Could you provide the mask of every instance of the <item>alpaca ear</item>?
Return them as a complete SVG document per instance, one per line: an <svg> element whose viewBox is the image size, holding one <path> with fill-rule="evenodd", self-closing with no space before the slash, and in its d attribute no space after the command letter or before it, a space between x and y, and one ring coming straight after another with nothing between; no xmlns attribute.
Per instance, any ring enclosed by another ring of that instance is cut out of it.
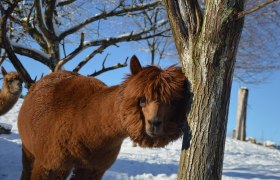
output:
<svg viewBox="0 0 280 180"><path fill-rule="evenodd" d="M1 66L2 75L4 76L8 73L7 72L3 66Z"/></svg>
<svg viewBox="0 0 280 180"><path fill-rule="evenodd" d="M138 59L134 54L131 58L130 63L130 69L132 74L135 75L136 74L142 70L142 67Z"/></svg>

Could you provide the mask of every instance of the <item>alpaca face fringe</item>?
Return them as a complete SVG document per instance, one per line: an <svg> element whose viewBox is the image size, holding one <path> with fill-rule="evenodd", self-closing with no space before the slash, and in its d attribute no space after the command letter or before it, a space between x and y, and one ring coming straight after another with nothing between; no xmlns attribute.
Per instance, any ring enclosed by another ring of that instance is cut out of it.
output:
<svg viewBox="0 0 280 180"><path fill-rule="evenodd" d="M136 143L137 143L142 147L162 147L182 136L182 127L186 121L187 101L190 97L187 89L185 86L187 80L182 72L180 68L172 66L164 70L151 66L152 67L143 68L142 71L135 75L130 75L124 82L122 90L119 94L124 94L121 98L122 124L130 138ZM146 102L143 101L143 97L145 97Z"/></svg>

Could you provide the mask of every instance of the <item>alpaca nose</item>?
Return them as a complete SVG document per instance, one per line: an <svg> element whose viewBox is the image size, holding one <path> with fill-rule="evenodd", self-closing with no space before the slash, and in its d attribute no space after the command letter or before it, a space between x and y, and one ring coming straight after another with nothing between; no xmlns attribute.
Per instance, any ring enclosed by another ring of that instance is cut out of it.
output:
<svg viewBox="0 0 280 180"><path fill-rule="evenodd" d="M160 126L162 122L160 121L149 121L149 124L155 127L156 127Z"/></svg>
<svg viewBox="0 0 280 180"><path fill-rule="evenodd" d="M160 121L156 118L152 119L154 120L148 120L148 122L151 126L155 128L159 127L162 123L162 121Z"/></svg>
<svg viewBox="0 0 280 180"><path fill-rule="evenodd" d="M150 120L152 121L148 121L150 125L151 131L153 135L157 135L159 133L160 127L162 123L162 121L156 120Z"/></svg>

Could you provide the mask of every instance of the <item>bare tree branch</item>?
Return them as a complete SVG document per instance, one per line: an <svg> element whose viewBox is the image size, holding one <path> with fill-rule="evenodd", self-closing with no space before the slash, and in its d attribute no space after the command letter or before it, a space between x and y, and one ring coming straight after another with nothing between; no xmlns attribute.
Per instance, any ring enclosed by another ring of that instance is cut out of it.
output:
<svg viewBox="0 0 280 180"><path fill-rule="evenodd" d="M2 49L0 49L0 53L1 52L0 55L1 53L0 60L0 67L6 58L7 54L5 50L2 52L1 51Z"/></svg>
<svg viewBox="0 0 280 180"><path fill-rule="evenodd" d="M238 13L237 19L239 19L245 16L246 15L250 14L256 11L261 9L261 8L265 7L270 4L276 2L280 0L269 0L267 1L262 3L248 10L244 10L244 11Z"/></svg>
<svg viewBox="0 0 280 180"><path fill-rule="evenodd" d="M68 56L66 55L66 51L65 40L63 40L61 44L62 46L64 57Z"/></svg>
<svg viewBox="0 0 280 180"><path fill-rule="evenodd" d="M85 64L86 66L86 63L90 61L96 54L99 54L103 52L109 45L104 44L106 45L101 45L100 47L95 50L82 61L73 69L73 72L78 72ZM104 63L106 61L105 59Z"/></svg>
<svg viewBox="0 0 280 180"><path fill-rule="evenodd" d="M68 5L76 1L77 0L66 0L58 2L57 7Z"/></svg>
<svg viewBox="0 0 280 180"><path fill-rule="evenodd" d="M62 59L56 64L54 72L55 71L56 71L60 70L63 65L72 59L80 53L84 48L83 46L84 42L84 33L81 34L80 42L79 46L72 52L64 58Z"/></svg>
<svg viewBox="0 0 280 180"><path fill-rule="evenodd" d="M149 28L137 33L131 32L131 33L127 35L123 35L118 37L102 39L88 42L84 44L85 47L102 45L108 43L112 45L121 42L129 41L133 41L144 40L150 38L154 36L160 36L164 34L166 32L168 32L168 30L164 30L153 35L146 35L155 28L157 28L166 24L169 21L164 21L160 23L162 24L156 25L155 25Z"/></svg>
<svg viewBox="0 0 280 180"><path fill-rule="evenodd" d="M179 5L177 1L170 0L166 0L164 1L165 3L166 9L168 13L167 13L169 17L171 26L175 27L172 29L176 29L177 30L176 34L181 37L184 37L184 39L188 39L188 29L183 26L177 26L180 24L184 24L184 22L180 13L178 10ZM178 39L178 41L176 42L182 41Z"/></svg>
<svg viewBox="0 0 280 180"><path fill-rule="evenodd" d="M16 69L19 73L25 83L27 87L29 89L34 82L31 78L30 76L15 54L14 55L13 49L8 38L7 37L6 32L7 34L7 20L10 15L13 11L16 6L17 6L18 2L19 1L14 1L14 3L8 8L3 16L2 15L1 22L1 37L3 44L3 45L10 60Z"/></svg>
<svg viewBox="0 0 280 180"><path fill-rule="evenodd" d="M0 7L1 17L5 12L5 10L2 4L2 2L0 2Z"/></svg>
<svg viewBox="0 0 280 180"><path fill-rule="evenodd" d="M181 13L183 21L185 22L189 30L190 36L191 36L199 32L201 27L202 17L201 11L197 0L189 0L185 1L181 0L179 2L179 6L181 10L180 14Z"/></svg>
<svg viewBox="0 0 280 180"><path fill-rule="evenodd" d="M124 35L114 38L98 39L100 40L91 41L84 43L82 39L83 39L83 36L81 36L81 40L82 44L80 42L80 45L72 52L67 56L58 62L56 66L55 71L59 70L62 66L63 65L72 59L85 49L89 47L96 46L101 46L98 48L89 55L89 59L87 58L81 62L79 64L73 71L77 72L91 59L97 54L102 53L104 49L112 45L116 45L118 43L128 41L135 41L144 40L150 38L154 36L160 36L169 30L165 30L152 35L147 35L147 33L154 29L167 23L167 21L163 21L160 25L156 25L151 27L150 28L137 33L132 32L128 35Z"/></svg>
<svg viewBox="0 0 280 180"><path fill-rule="evenodd" d="M238 49L235 67L234 80L243 83L258 84L263 81L267 79L272 73L270 73L280 69L280 64L279 57L280 53L279 34L280 26L279 1L267 6L249 15L245 15L245 20L244 27ZM247 9L252 9L260 4L260 2L264 2L268 0L250 0L246 3Z"/></svg>
<svg viewBox="0 0 280 180"><path fill-rule="evenodd" d="M56 37L54 26L53 20L54 18L54 13L56 6L56 1L58 0L47 0L46 2L46 6L45 15L46 25L49 31L48 31L51 35L52 39L55 39Z"/></svg>
<svg viewBox="0 0 280 180"><path fill-rule="evenodd" d="M188 36L191 36L199 32L201 28L202 16L200 8L197 0L186 0L188 1L180 0L176 1L170 0L165 0L165 2L169 16L170 14L174 20L170 21L172 26L178 26L174 24L186 24L186 26L182 26L176 27L176 28L180 34L181 37L184 37L184 39L188 39ZM187 27L188 29L185 28Z"/></svg>
<svg viewBox="0 0 280 180"><path fill-rule="evenodd" d="M30 11L27 17L27 23L31 22L30 21L31 16L33 11L35 7L35 3L34 1L31 7Z"/></svg>
<svg viewBox="0 0 280 180"><path fill-rule="evenodd" d="M93 76L97 76L105 72L117 69L122 68L127 66L127 62L129 58L127 57L124 63L120 64L122 63L119 63L113 66L107 67L105 67L105 63L107 59L107 55L103 62L102 65L103 63L102 67L103 66L101 70L97 71L96 71L93 73L87 76L95 77Z"/></svg>
<svg viewBox="0 0 280 180"><path fill-rule="evenodd" d="M165 38L164 41L164 45L163 43L162 49L156 48L157 52L158 50L159 57L157 65L159 65L162 58L163 60L165 53L168 43L170 40L169 38Z"/></svg>
<svg viewBox="0 0 280 180"><path fill-rule="evenodd" d="M93 22L106 18L115 16L122 15L126 13L131 12L143 10L149 8L151 8L157 6L160 2L161 1L156 1L154 2L140 6L133 6L129 8L125 8L121 10L118 10L118 11L115 9L109 12L104 11L101 13L90 18L89 18L83 22L61 33L58 38L60 40L73 33L76 32L85 26Z"/></svg>
<svg viewBox="0 0 280 180"><path fill-rule="evenodd" d="M111 34L103 36L101 32L108 27L98 26L98 35L94 30L97 28L90 22L102 22L102 20L111 17L134 16L141 16L145 12L149 12L162 2L158 0L148 1L132 1L127 3L123 0L111 2L109 1L99 4L96 2L87 1L65 0L56 3L57 0L35 0L24 4L19 3L18 6L9 17L10 22L14 22L13 35L10 39L10 43L14 53L29 57L44 64L54 71L59 70L66 63L73 59L84 50L93 46L94 48L87 57L79 61L79 64L72 70L77 72L98 54L102 53L106 48L113 45L116 46L121 42L146 40L155 36L166 36L168 31L166 27L167 21L160 20L158 24L154 23L150 24L144 28L136 30L133 26L128 26L125 33L120 22L117 22L117 25L121 25L119 29L122 35L118 36L113 35L116 31ZM76 39L77 35L72 33L76 33L82 28L86 35L82 34L80 39L80 43L76 49L69 53L65 48L68 43L77 43ZM92 12L86 11L89 5L93 5L94 11L102 9L100 13L94 16L90 15L89 18L85 17L87 20L74 19L85 12L91 14ZM23 39L20 44L11 38L17 38L22 35ZM2 12L12 1L4 2L5 8L0 9ZM61 59L59 50L64 50L64 55ZM56 34L57 25L62 34ZM69 24L75 24L73 28L68 29ZM2 40L0 38L0 47L3 46ZM86 38L93 41L85 41ZM105 67L102 68L106 71ZM72 12L78 12L77 14Z"/></svg>
<svg viewBox="0 0 280 180"><path fill-rule="evenodd" d="M48 39L51 39L51 34L49 32L45 23L45 21L42 10L42 0L35 0L35 2L36 16L38 23L39 27L43 34L46 38L45 40L48 41Z"/></svg>
<svg viewBox="0 0 280 180"><path fill-rule="evenodd" d="M163 26L163 29L166 29L170 35L164 35L159 37L155 36L145 41L146 42L145 46L147 46L151 56L151 64L155 64L158 64L163 57L164 53L165 49L166 51L167 41L169 41L169 45L172 44L171 41L167 40L172 36L169 24L166 24L166 26ZM143 11L141 16L136 16L136 18L134 22L139 28L143 30L161 21L166 18L164 11L165 10L162 5L160 5L155 8L149 11ZM159 31L155 28L154 30L149 33L151 34L155 34ZM147 1L145 0L139 0L142 3ZM157 63L156 62L156 57L158 54L158 59Z"/></svg>
<svg viewBox="0 0 280 180"><path fill-rule="evenodd" d="M10 43L14 52L21 55L34 59L42 63L43 64L48 66L49 65L50 57L46 54L43 52L41 52L32 48L29 48L25 46L23 46L17 43L12 42ZM2 38L0 38L0 48L4 48L4 43Z"/></svg>
<svg viewBox="0 0 280 180"><path fill-rule="evenodd" d="M31 24L31 17L32 13L35 8L35 2L34 2L31 7L30 10L29 15L28 13L27 19L22 25L24 29L28 32L30 36L36 40L36 41L45 52L46 52L48 48L47 43L44 37L40 32L36 26ZM34 20L33 21L34 23Z"/></svg>
<svg viewBox="0 0 280 180"><path fill-rule="evenodd" d="M30 36L36 40L36 41L44 51L47 51L48 47L47 46L46 39L45 39L43 34L41 33L40 32L37 27L31 24L30 21L31 11L30 13L27 18L27 20L22 20L18 19L13 16L11 16L9 17L12 22L14 22L23 27L23 28ZM31 10L34 8L32 6Z"/></svg>
<svg viewBox="0 0 280 180"><path fill-rule="evenodd" d="M19 19L12 15L9 17L12 22L14 22L23 28L25 32L26 32L39 44L42 49L46 52L48 51L48 44L46 38L42 33L41 28L40 30L38 29L39 27L33 24L32 25L32 21L34 24L34 19L31 18L31 16L35 6L35 2L34 2L31 7L29 13L28 12L27 18L23 18ZM34 14L36 14L35 12Z"/></svg>
<svg viewBox="0 0 280 180"><path fill-rule="evenodd" d="M202 25L202 15L199 4L198 5L198 0L180 0L176 1L172 0L164 0L164 4L165 4L170 24L172 30L173 36L175 40L178 51L182 51L182 50L187 47L182 46L184 41L185 42L189 41L189 37L192 37L196 35L200 32ZM176 34L176 36L173 35Z"/></svg>

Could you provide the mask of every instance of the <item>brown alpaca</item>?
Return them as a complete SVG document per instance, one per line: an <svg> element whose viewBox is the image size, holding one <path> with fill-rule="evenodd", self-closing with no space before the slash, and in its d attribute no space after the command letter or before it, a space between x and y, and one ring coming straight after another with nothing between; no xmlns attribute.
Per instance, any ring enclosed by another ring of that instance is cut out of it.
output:
<svg viewBox="0 0 280 180"><path fill-rule="evenodd" d="M45 179L65 179L73 167L74 169L71 179L101 179L105 171L113 164L116 159L123 141L128 136L135 142L143 147L162 147L182 136L182 128L185 122L187 93L185 86L187 81L180 68L173 66L163 70L153 66L142 68L137 58L133 55L130 67L132 72L121 85L109 87L95 78L86 77L70 72L62 71L53 73L45 77L32 86L25 99L19 114L18 125L23 147L23 164L22 179L40 180Z"/></svg>
<svg viewBox="0 0 280 180"><path fill-rule="evenodd" d="M3 115L9 111L15 104L20 96L20 95L22 91L22 81L17 72L11 72L7 73L5 69L2 67L1 69L3 77L3 83L2 88L0 94L0 115Z"/></svg>

